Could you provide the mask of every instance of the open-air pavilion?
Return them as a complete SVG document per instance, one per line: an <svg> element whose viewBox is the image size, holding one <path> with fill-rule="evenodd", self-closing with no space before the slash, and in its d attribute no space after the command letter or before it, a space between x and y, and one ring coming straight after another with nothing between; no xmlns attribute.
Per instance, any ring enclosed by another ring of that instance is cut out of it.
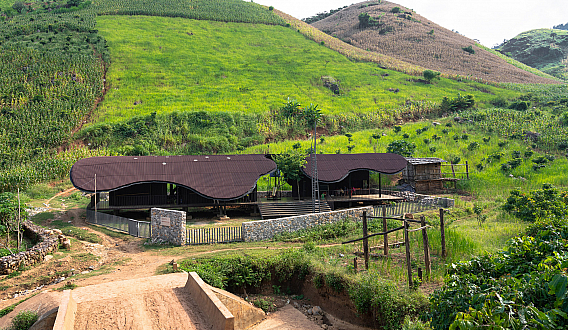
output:
<svg viewBox="0 0 568 330"><path fill-rule="evenodd" d="M95 157L83 159L75 163L70 172L70 177L74 186L82 191L93 194L91 206L97 205L98 210L110 210L147 209L152 207L185 209L192 207L219 206L222 212L226 204L245 203L253 203L257 201L257 182L259 178L276 170L276 163L262 155L231 155L185 156L141 156ZM100 201L100 194L108 192L108 201Z"/></svg>
<svg viewBox="0 0 568 330"><path fill-rule="evenodd" d="M371 183L371 176L373 172L382 174L378 176L379 182L382 175L393 175L401 172L407 165L406 159L399 155L391 153L365 153L361 154L325 154L317 155L316 161L319 186L320 199L327 202L331 209L347 206L378 204L388 200L396 200L401 198L388 195L383 193L381 181L374 187ZM306 164L302 171L303 176L299 182L291 181L293 197L298 198L298 183L299 189L300 199L311 199L312 193L312 180L313 158L308 155Z"/></svg>
<svg viewBox="0 0 568 330"><path fill-rule="evenodd" d="M243 205L253 212L259 210L263 218L310 213L312 209L311 181L312 157L308 156L299 185L299 202L297 181L289 182L292 186L292 195L289 199L278 202L268 200L264 195L258 193L257 182L262 176L276 172L277 164L266 155L185 155L183 156L133 156L93 157L80 160L71 168L70 177L74 186L84 192L93 194L90 207L99 210L114 211L116 215L121 210L143 210L155 207L186 210L197 207L214 207L219 210L219 215L225 215L227 206ZM317 155L320 200L324 207L317 210L327 210L358 205L372 205L401 198L383 194L380 183L377 187L371 185L371 173L375 172L384 175L391 175L401 172L407 165L406 159L396 154L384 153L369 153L365 154L341 154ZM101 199L103 192L105 197Z"/></svg>

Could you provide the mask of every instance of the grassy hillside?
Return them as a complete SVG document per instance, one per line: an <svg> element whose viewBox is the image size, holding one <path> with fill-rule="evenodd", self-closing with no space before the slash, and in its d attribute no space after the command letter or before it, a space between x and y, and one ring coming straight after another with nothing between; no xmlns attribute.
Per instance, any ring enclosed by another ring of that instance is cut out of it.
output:
<svg viewBox="0 0 568 330"><path fill-rule="evenodd" d="M499 82L536 83L552 83L553 80L542 77L515 67L494 54L476 46L474 41L442 27L409 9L387 1L370 1L362 3L355 4L313 24L313 26L329 34L359 48L399 59L425 68L439 71L448 76ZM358 16L368 14L366 23L362 24Z"/></svg>
<svg viewBox="0 0 568 330"><path fill-rule="evenodd" d="M445 97L454 98L460 93L472 95L478 107L486 108L497 102L517 100L523 92L462 80L442 79L431 84L406 73L419 74L423 68L390 57L365 51L344 43L284 14L253 3L236 0L143 3L124 1L77 2L75 6L64 3L29 3L18 12L6 3L0 30L2 35L0 64L4 83L0 88L0 190L8 190L65 176L74 160L91 155L118 154L172 154L237 152L256 144L306 136L309 129L307 118L321 109L323 130L329 135L389 125L456 110L440 107ZM298 100L303 106L291 115L284 110L287 98ZM319 107L307 107L311 102Z"/></svg>
<svg viewBox="0 0 568 330"><path fill-rule="evenodd" d="M557 29L537 29L522 33L503 44L498 50L516 60L554 76L564 80L568 80L568 70L566 63L568 60L568 31Z"/></svg>
<svg viewBox="0 0 568 330"><path fill-rule="evenodd" d="M137 115L146 115L152 112L190 111L201 110L252 113L261 114L279 108L289 97L303 103L315 103L327 115L343 115L390 111L411 102L425 100L439 104L444 96L456 94L458 90L474 95L479 102L486 102L495 98L496 93L512 98L515 94L502 89L471 82L460 82L444 79L434 84L428 84L402 73L382 69L373 63L352 62L344 56L310 40L291 29L278 26L259 25L138 16L102 16L97 19L97 29L105 37L114 62L107 73L108 92L96 115L97 122L115 122ZM330 76L340 86L337 95L323 85Z"/></svg>

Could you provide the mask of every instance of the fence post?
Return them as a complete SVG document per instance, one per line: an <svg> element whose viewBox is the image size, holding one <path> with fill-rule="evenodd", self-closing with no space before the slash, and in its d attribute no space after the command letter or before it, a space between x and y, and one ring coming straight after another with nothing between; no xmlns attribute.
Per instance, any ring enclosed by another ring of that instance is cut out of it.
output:
<svg viewBox="0 0 568 330"><path fill-rule="evenodd" d="M442 256L444 259L447 255L446 249L445 234L444 214L444 210L445 209L441 208L439 210L440 221L441 239L441 248Z"/></svg>
<svg viewBox="0 0 568 330"><path fill-rule="evenodd" d="M422 228L423 244L424 251L425 269L427 278L430 278L431 270L430 254L429 249L429 241L426 228ZM426 225L425 217L421 216L420 218L421 222L421 227L425 227Z"/></svg>
<svg viewBox="0 0 568 330"><path fill-rule="evenodd" d="M366 211L363 211L363 238L364 236L363 243L364 255L365 263L365 267L368 271L369 265L369 251L368 240L367 235L368 237L367 226L367 216Z"/></svg>
<svg viewBox="0 0 568 330"><path fill-rule="evenodd" d="M386 232L387 230L386 208L386 205L383 205L382 208L382 212L383 220L382 218L383 226L383 232ZM384 244L383 251L385 256L389 255L388 254L388 234L384 234L386 235L383 235L384 240Z"/></svg>
<svg viewBox="0 0 568 330"><path fill-rule="evenodd" d="M466 176L469 181L469 170L468 161L465 162L466 168Z"/></svg>
<svg viewBox="0 0 568 330"><path fill-rule="evenodd" d="M411 258L410 257L410 246L408 228L408 223L405 218L404 221L404 237L405 241L406 257L407 268L408 278L409 288L411 288L413 283L412 278Z"/></svg>

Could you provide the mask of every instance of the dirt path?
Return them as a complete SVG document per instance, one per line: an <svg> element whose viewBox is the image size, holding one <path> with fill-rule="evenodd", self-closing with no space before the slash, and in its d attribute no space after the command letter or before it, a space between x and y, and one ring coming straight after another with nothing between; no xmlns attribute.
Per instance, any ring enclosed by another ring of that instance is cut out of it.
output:
<svg viewBox="0 0 568 330"><path fill-rule="evenodd" d="M78 307L75 325L75 330L124 329L174 329L209 330L208 323L184 288L188 274L178 273L147 278L107 283L75 289L72 293L73 297L78 303Z"/></svg>
<svg viewBox="0 0 568 330"><path fill-rule="evenodd" d="M84 209L71 209L56 215L56 219L73 224L99 236L103 241L99 244L79 241L73 245L71 251L62 250L55 253L51 259L22 272L19 277L12 279L0 278L6 285L13 285L17 282L32 282L38 278L51 276L46 283L34 283L30 291L20 294L17 290L13 298L14 289L8 289L3 293L9 297L0 302L0 309L28 297L33 293L39 294L20 305L15 311L0 319L0 326L9 324L10 320L19 310L51 307L59 298L60 292L54 290L72 282L79 287L72 292L77 298L79 306L76 329L86 330L93 329L185 329L206 330L207 322L201 319L189 297L181 292L179 287L158 289L161 283L145 283L131 284L131 287L117 287L121 281L141 279L155 276L158 269L173 259L191 257L218 252L218 250L199 250L194 252L188 251L181 256L163 255L156 251L145 251L142 247L145 240L130 237L126 240L106 235L89 227L84 218ZM320 325L313 322L292 306L288 305L271 315L262 325L255 326L254 330L269 329L321 329ZM364 329L352 326L328 327L328 329ZM53 284L53 278L63 273L64 279ZM267 247L225 249L224 250L266 249ZM49 292L50 304L46 305L45 294Z"/></svg>

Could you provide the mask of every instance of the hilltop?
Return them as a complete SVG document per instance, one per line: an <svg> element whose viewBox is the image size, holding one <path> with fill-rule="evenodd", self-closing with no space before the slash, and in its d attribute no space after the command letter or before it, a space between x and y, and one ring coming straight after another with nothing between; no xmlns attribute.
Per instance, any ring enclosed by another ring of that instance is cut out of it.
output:
<svg viewBox="0 0 568 330"><path fill-rule="evenodd" d="M525 64L538 69L544 72L564 80L568 80L568 69L566 65L568 61L568 31L565 29L537 29L524 32L509 40L499 47L500 52L517 60Z"/></svg>
<svg viewBox="0 0 568 330"><path fill-rule="evenodd" d="M388 1L369 1L352 5L314 23L313 26L330 35L362 49L396 58L429 69L439 71L450 77L461 77L486 81L524 83L551 83L555 82L550 77L536 71L530 72L511 64L493 52L478 44L474 41L455 32L448 30L407 8Z"/></svg>

